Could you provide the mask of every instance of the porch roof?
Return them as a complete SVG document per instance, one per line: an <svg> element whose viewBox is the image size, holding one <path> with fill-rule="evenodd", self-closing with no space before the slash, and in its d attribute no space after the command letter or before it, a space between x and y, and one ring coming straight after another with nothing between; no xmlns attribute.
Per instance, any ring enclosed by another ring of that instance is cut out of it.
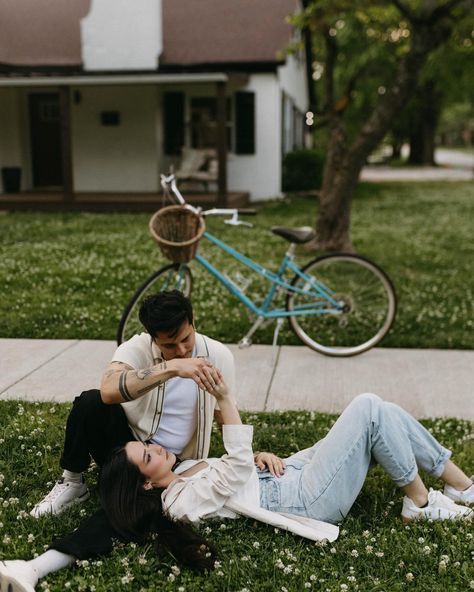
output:
<svg viewBox="0 0 474 592"><path fill-rule="evenodd" d="M0 87L7 87L76 86L91 86L153 84L192 83L202 83L225 82L229 79L226 73L194 73L172 74L117 74L86 76L70 76L66 77L56 76L8 76L2 77L0 74Z"/></svg>
<svg viewBox="0 0 474 592"><path fill-rule="evenodd" d="M278 52L284 49L290 40L291 26L286 20L287 15L294 13L298 5L297 0L233 0L227 3L220 0L199 0L197 9L195 0L162 0L163 12L163 52L159 59L160 68L189 67L224 64L265 63L281 63ZM92 0L75 0L69 3L62 0L14 0L0 3L0 64L9 69L30 67L51 68L55 67L80 70L82 66L80 20L88 14Z"/></svg>

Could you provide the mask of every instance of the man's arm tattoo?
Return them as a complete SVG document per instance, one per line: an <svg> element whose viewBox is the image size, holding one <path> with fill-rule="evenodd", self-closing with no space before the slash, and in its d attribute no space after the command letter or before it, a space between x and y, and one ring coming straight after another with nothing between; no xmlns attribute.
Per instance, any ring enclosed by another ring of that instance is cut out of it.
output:
<svg viewBox="0 0 474 592"><path fill-rule="evenodd" d="M162 381L160 380L159 380L154 383L147 386L139 390L137 390L137 395L141 395L161 385Z"/></svg>
<svg viewBox="0 0 474 592"><path fill-rule="evenodd" d="M119 381L119 390L121 395L124 400L125 401L129 401L133 400L128 390L126 383L126 379L127 371L123 371L120 376Z"/></svg>

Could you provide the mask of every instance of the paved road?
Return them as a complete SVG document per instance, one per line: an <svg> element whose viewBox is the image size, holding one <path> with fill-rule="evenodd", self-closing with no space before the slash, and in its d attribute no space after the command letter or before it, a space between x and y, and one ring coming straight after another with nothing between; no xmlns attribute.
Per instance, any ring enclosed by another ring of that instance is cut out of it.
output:
<svg viewBox="0 0 474 592"><path fill-rule="evenodd" d="M270 346L256 345L240 351L236 345L229 345L236 359L237 379L237 398L242 409L254 411L295 410L303 409L339 413L360 392L374 392L386 399L400 404L417 417L437 417L450 416L474 419L474 351L432 350L413 350L376 348L359 356L343 359L331 358L320 355L303 346L279 346L275 349ZM116 344L110 341L0 339L0 358L2 365L0 376L0 400L15 399L30 401L70 401L83 390L98 387L101 374L111 358Z"/></svg>
<svg viewBox="0 0 474 592"><path fill-rule="evenodd" d="M363 168L361 175L361 180L370 182L401 181L468 181L474 179L474 154L468 154L459 150L443 149L436 149L435 159L438 165L437 167L401 167L397 168L384 165L370 165Z"/></svg>

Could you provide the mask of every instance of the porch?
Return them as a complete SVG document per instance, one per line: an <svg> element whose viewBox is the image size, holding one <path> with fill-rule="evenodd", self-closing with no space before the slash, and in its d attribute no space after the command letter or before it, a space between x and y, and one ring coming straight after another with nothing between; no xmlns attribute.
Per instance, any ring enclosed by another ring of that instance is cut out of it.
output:
<svg viewBox="0 0 474 592"><path fill-rule="evenodd" d="M37 191L26 191L17 193L6 193L0 194L0 210L13 211L33 210L38 211L84 211L107 212L114 211L149 212L155 211L164 205L170 205L169 201L164 204L162 194L153 192L129 192L125 193L107 192L80 192L67 195L62 191L41 192ZM199 193L195 192L191 193L185 192L186 201L196 207L208 208L216 207L216 192ZM249 192L227 192L226 207L233 208L246 207L249 203Z"/></svg>

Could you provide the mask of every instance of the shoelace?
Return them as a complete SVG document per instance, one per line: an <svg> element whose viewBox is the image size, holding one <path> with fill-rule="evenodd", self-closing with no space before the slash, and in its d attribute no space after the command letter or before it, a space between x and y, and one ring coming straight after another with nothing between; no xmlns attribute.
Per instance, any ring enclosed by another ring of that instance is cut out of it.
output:
<svg viewBox="0 0 474 592"><path fill-rule="evenodd" d="M51 491L47 494L41 503L53 501L62 493L63 489L63 488L67 487L67 482L66 484L63 480L59 480L55 485Z"/></svg>

